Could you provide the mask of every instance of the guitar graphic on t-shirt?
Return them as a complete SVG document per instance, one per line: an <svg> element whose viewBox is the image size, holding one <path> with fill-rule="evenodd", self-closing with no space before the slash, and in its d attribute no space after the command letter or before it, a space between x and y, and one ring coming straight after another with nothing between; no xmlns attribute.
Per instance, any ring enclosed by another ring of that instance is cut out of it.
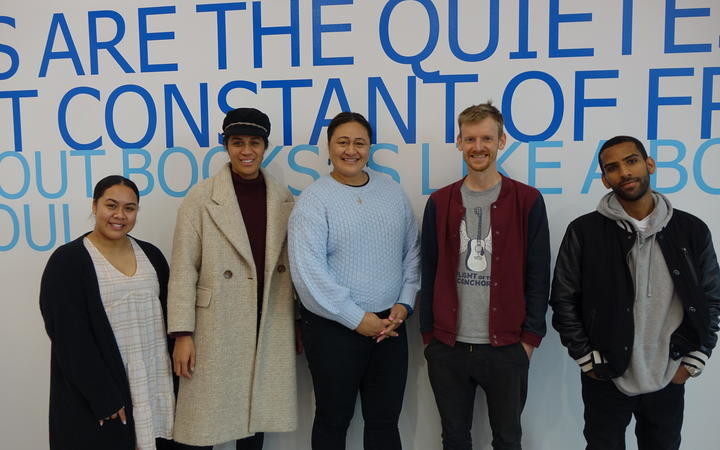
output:
<svg viewBox="0 0 720 450"><path fill-rule="evenodd" d="M481 238L482 214L482 207L475 207L474 211L478 218L477 234L475 239L471 239L468 243L467 252L466 266L470 271L477 272L483 272L487 267L486 252L485 248L486 244Z"/></svg>

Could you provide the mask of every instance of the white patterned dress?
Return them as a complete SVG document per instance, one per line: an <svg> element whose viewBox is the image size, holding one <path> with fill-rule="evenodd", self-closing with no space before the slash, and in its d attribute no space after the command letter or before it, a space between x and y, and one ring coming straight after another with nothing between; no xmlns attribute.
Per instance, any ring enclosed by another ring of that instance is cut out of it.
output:
<svg viewBox="0 0 720 450"><path fill-rule="evenodd" d="M131 394L136 437L137 450L155 450L155 438L171 439L174 414L174 400L170 361L168 353L162 310L159 299L159 284L155 270L148 258L136 242L130 238L138 266L134 275L128 277L110 264L89 239L85 238L83 243L91 256L97 276L102 301L125 366Z"/></svg>

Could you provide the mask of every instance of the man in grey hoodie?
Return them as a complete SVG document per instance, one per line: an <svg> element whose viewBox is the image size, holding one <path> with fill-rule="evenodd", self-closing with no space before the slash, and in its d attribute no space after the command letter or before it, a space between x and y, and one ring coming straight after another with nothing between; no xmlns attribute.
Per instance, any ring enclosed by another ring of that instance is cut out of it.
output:
<svg viewBox="0 0 720 450"><path fill-rule="evenodd" d="M717 341L718 322L720 318L720 272L710 233L704 222L692 215L673 208L666 196L650 190L650 176L656 168L640 140L627 136L616 136L603 145L598 156L604 185L613 190L602 198L596 211L577 218L568 227L557 258L550 302L554 312L553 323L569 353L580 365L585 424L584 432L588 450L624 449L625 429L634 414L639 449L679 449L684 406L684 383L688 378L700 375Z"/></svg>

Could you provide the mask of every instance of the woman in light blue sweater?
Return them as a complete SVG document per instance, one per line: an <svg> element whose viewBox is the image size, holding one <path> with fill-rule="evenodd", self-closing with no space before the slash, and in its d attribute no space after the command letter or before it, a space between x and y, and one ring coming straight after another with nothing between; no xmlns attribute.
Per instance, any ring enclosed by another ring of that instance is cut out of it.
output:
<svg viewBox="0 0 720 450"><path fill-rule="evenodd" d="M369 159L372 128L363 115L345 112L336 116L328 126L328 146L333 168L330 174L320 178L302 193L292 213L288 227L289 250L292 278L301 300L302 336L315 391L316 411L312 434L312 450L344 449L347 429L354 413L356 396L360 392L364 422L364 449L401 449L398 426L407 372L407 341L404 320L412 311L419 285L418 225L410 204L401 187L387 176L365 168Z"/></svg>

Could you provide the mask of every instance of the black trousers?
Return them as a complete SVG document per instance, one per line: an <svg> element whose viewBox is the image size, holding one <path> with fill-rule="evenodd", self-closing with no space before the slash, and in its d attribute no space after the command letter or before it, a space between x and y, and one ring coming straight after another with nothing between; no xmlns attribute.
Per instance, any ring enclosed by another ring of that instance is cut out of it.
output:
<svg viewBox="0 0 720 450"><path fill-rule="evenodd" d="M635 396L628 396L619 391L613 382L596 380L581 374L585 424L584 433L587 443L586 450L625 450L625 430L634 414L636 421L635 431L639 450L677 450L680 446L684 404L684 384L671 384L659 391Z"/></svg>
<svg viewBox="0 0 720 450"><path fill-rule="evenodd" d="M471 430L476 389L479 385L486 394L489 420L493 436L492 445L495 450L514 450L521 449L522 430L521 425L521 414L526 402L529 362L526 352L520 343L501 347L493 347L488 344L469 344L458 342L452 348L434 339L425 347L425 355L428 365L429 378L441 418L443 450L472 450Z"/></svg>
<svg viewBox="0 0 720 450"><path fill-rule="evenodd" d="M236 450L261 450L263 446L264 438L264 433L257 433L254 435L246 438L240 439L236 441ZM212 450L214 446L192 446L190 445L177 443L177 450Z"/></svg>
<svg viewBox="0 0 720 450"><path fill-rule="evenodd" d="M334 321L329 320L302 309L301 314L302 339L314 386L316 409L312 432L312 450L344 450L346 446L346 432L354 413L356 398L360 394L364 424L364 450L401 450L401 445L398 422L403 400L408 366L408 355L406 329L404 323L396 330L399 335L377 343L371 338L363 336ZM381 317L387 317L389 311L377 314Z"/></svg>

